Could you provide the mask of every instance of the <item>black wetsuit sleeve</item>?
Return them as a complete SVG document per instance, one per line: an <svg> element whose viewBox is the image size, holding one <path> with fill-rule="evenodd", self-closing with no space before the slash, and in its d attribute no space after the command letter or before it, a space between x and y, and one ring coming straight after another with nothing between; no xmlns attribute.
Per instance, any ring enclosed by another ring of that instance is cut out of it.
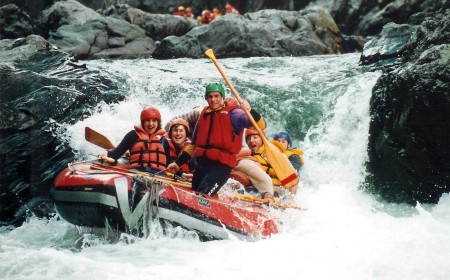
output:
<svg viewBox="0 0 450 280"><path fill-rule="evenodd" d="M252 109L251 108L250 113L251 115L255 121L256 122L258 122L261 118L261 116L256 110Z"/></svg>
<svg viewBox="0 0 450 280"><path fill-rule="evenodd" d="M132 130L126 134L118 146L114 149L108 151L108 157L112 158L116 160L126 153L126 151L130 150L137 141L138 140L138 136L134 129Z"/></svg>
<svg viewBox="0 0 450 280"><path fill-rule="evenodd" d="M297 172L299 172L301 167L301 159L299 155L294 154L294 155L289 156L289 160L292 165Z"/></svg>
<svg viewBox="0 0 450 280"><path fill-rule="evenodd" d="M185 151L183 151L180 155L175 161L178 166L180 166L185 163L189 162L191 160L191 156Z"/></svg>

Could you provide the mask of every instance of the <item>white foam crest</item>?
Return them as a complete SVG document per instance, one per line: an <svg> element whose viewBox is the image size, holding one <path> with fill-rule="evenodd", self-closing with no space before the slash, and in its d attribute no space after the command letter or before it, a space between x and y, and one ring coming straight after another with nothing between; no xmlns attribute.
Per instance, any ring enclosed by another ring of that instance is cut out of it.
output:
<svg viewBox="0 0 450 280"><path fill-rule="evenodd" d="M308 133L304 143L305 155L306 164L304 170L308 178L308 183L315 185L322 184L347 184L348 186L357 187L363 176L363 168L367 153L367 145L369 122L369 102L371 94L371 90L379 74L377 73L366 73L353 78L344 94L337 98L335 106L317 127L312 128Z"/></svg>

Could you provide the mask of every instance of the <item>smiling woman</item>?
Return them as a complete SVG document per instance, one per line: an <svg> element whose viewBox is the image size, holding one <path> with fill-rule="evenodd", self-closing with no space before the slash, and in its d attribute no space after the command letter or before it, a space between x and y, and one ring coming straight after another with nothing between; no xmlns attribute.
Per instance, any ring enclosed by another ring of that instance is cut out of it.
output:
<svg viewBox="0 0 450 280"><path fill-rule="evenodd" d="M165 170L167 160L162 143L167 140L164 139L165 130L161 128L161 115L158 109L154 107L147 107L142 110L140 117L141 125L135 125L134 129L127 133L118 146L114 149L107 151L103 151L99 156L100 158L107 157L112 158L117 161L121 157L128 151L130 151L130 166L131 168L152 173L156 173Z"/></svg>
<svg viewBox="0 0 450 280"><path fill-rule="evenodd" d="M167 141L163 141L163 145L167 159L167 164L174 162L179 155L184 151L187 145L191 143L190 139L188 137L189 131L189 125L187 121L181 118L177 118L172 121L170 125L169 130L166 136ZM179 170L174 174L175 176L190 180L192 179L192 174L195 169L195 159L181 165Z"/></svg>

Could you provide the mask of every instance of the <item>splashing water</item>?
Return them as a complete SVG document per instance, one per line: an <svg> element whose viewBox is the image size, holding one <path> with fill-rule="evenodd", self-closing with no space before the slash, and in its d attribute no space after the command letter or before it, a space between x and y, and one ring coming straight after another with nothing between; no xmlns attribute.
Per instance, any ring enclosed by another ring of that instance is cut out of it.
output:
<svg viewBox="0 0 450 280"><path fill-rule="evenodd" d="M301 172L302 181L297 200L307 211L287 210L284 219L283 232L269 239L252 242L239 241L234 239L201 243L196 234L179 228L172 228L164 232L155 224L148 239L127 235L77 227L59 219L43 220L32 218L17 229L0 228L0 279L152 279L286 279L450 279L450 194L443 195L437 205L419 205L415 207L383 203L359 188L364 179L369 120L369 104L372 88L381 73L365 72L358 67L359 54L335 56L317 56L302 58L247 58L224 59L219 61L242 98L246 99L267 118L269 136L282 129L291 132L295 140L293 144L305 150L305 165ZM73 125L60 124L61 129L55 132L58 137L67 141L77 154L79 160L92 158L91 154L98 154L100 149L84 140L84 126L90 126L107 136L117 144L139 119L140 110L146 105L152 104L161 110L164 123L177 114L188 112L194 105L205 105L203 89L208 82L222 82L221 76L207 59L182 59L161 61L148 59L144 60L88 61L88 67L100 69L118 84L127 96L125 101L113 105L99 104L91 116Z"/></svg>

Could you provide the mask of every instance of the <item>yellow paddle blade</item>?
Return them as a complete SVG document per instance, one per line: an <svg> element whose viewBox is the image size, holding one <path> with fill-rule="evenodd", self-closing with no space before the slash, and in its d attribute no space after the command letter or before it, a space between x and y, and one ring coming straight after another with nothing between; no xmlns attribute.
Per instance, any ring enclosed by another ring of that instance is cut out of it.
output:
<svg viewBox="0 0 450 280"><path fill-rule="evenodd" d="M114 149L115 145L105 136L94 130L86 126L85 131L85 137L86 141L87 141L105 149Z"/></svg>
<svg viewBox="0 0 450 280"><path fill-rule="evenodd" d="M284 153L283 153L273 144L266 140L268 139L263 138L267 159L269 163L272 167L281 183L285 188L291 188L299 183L299 178L295 170Z"/></svg>

